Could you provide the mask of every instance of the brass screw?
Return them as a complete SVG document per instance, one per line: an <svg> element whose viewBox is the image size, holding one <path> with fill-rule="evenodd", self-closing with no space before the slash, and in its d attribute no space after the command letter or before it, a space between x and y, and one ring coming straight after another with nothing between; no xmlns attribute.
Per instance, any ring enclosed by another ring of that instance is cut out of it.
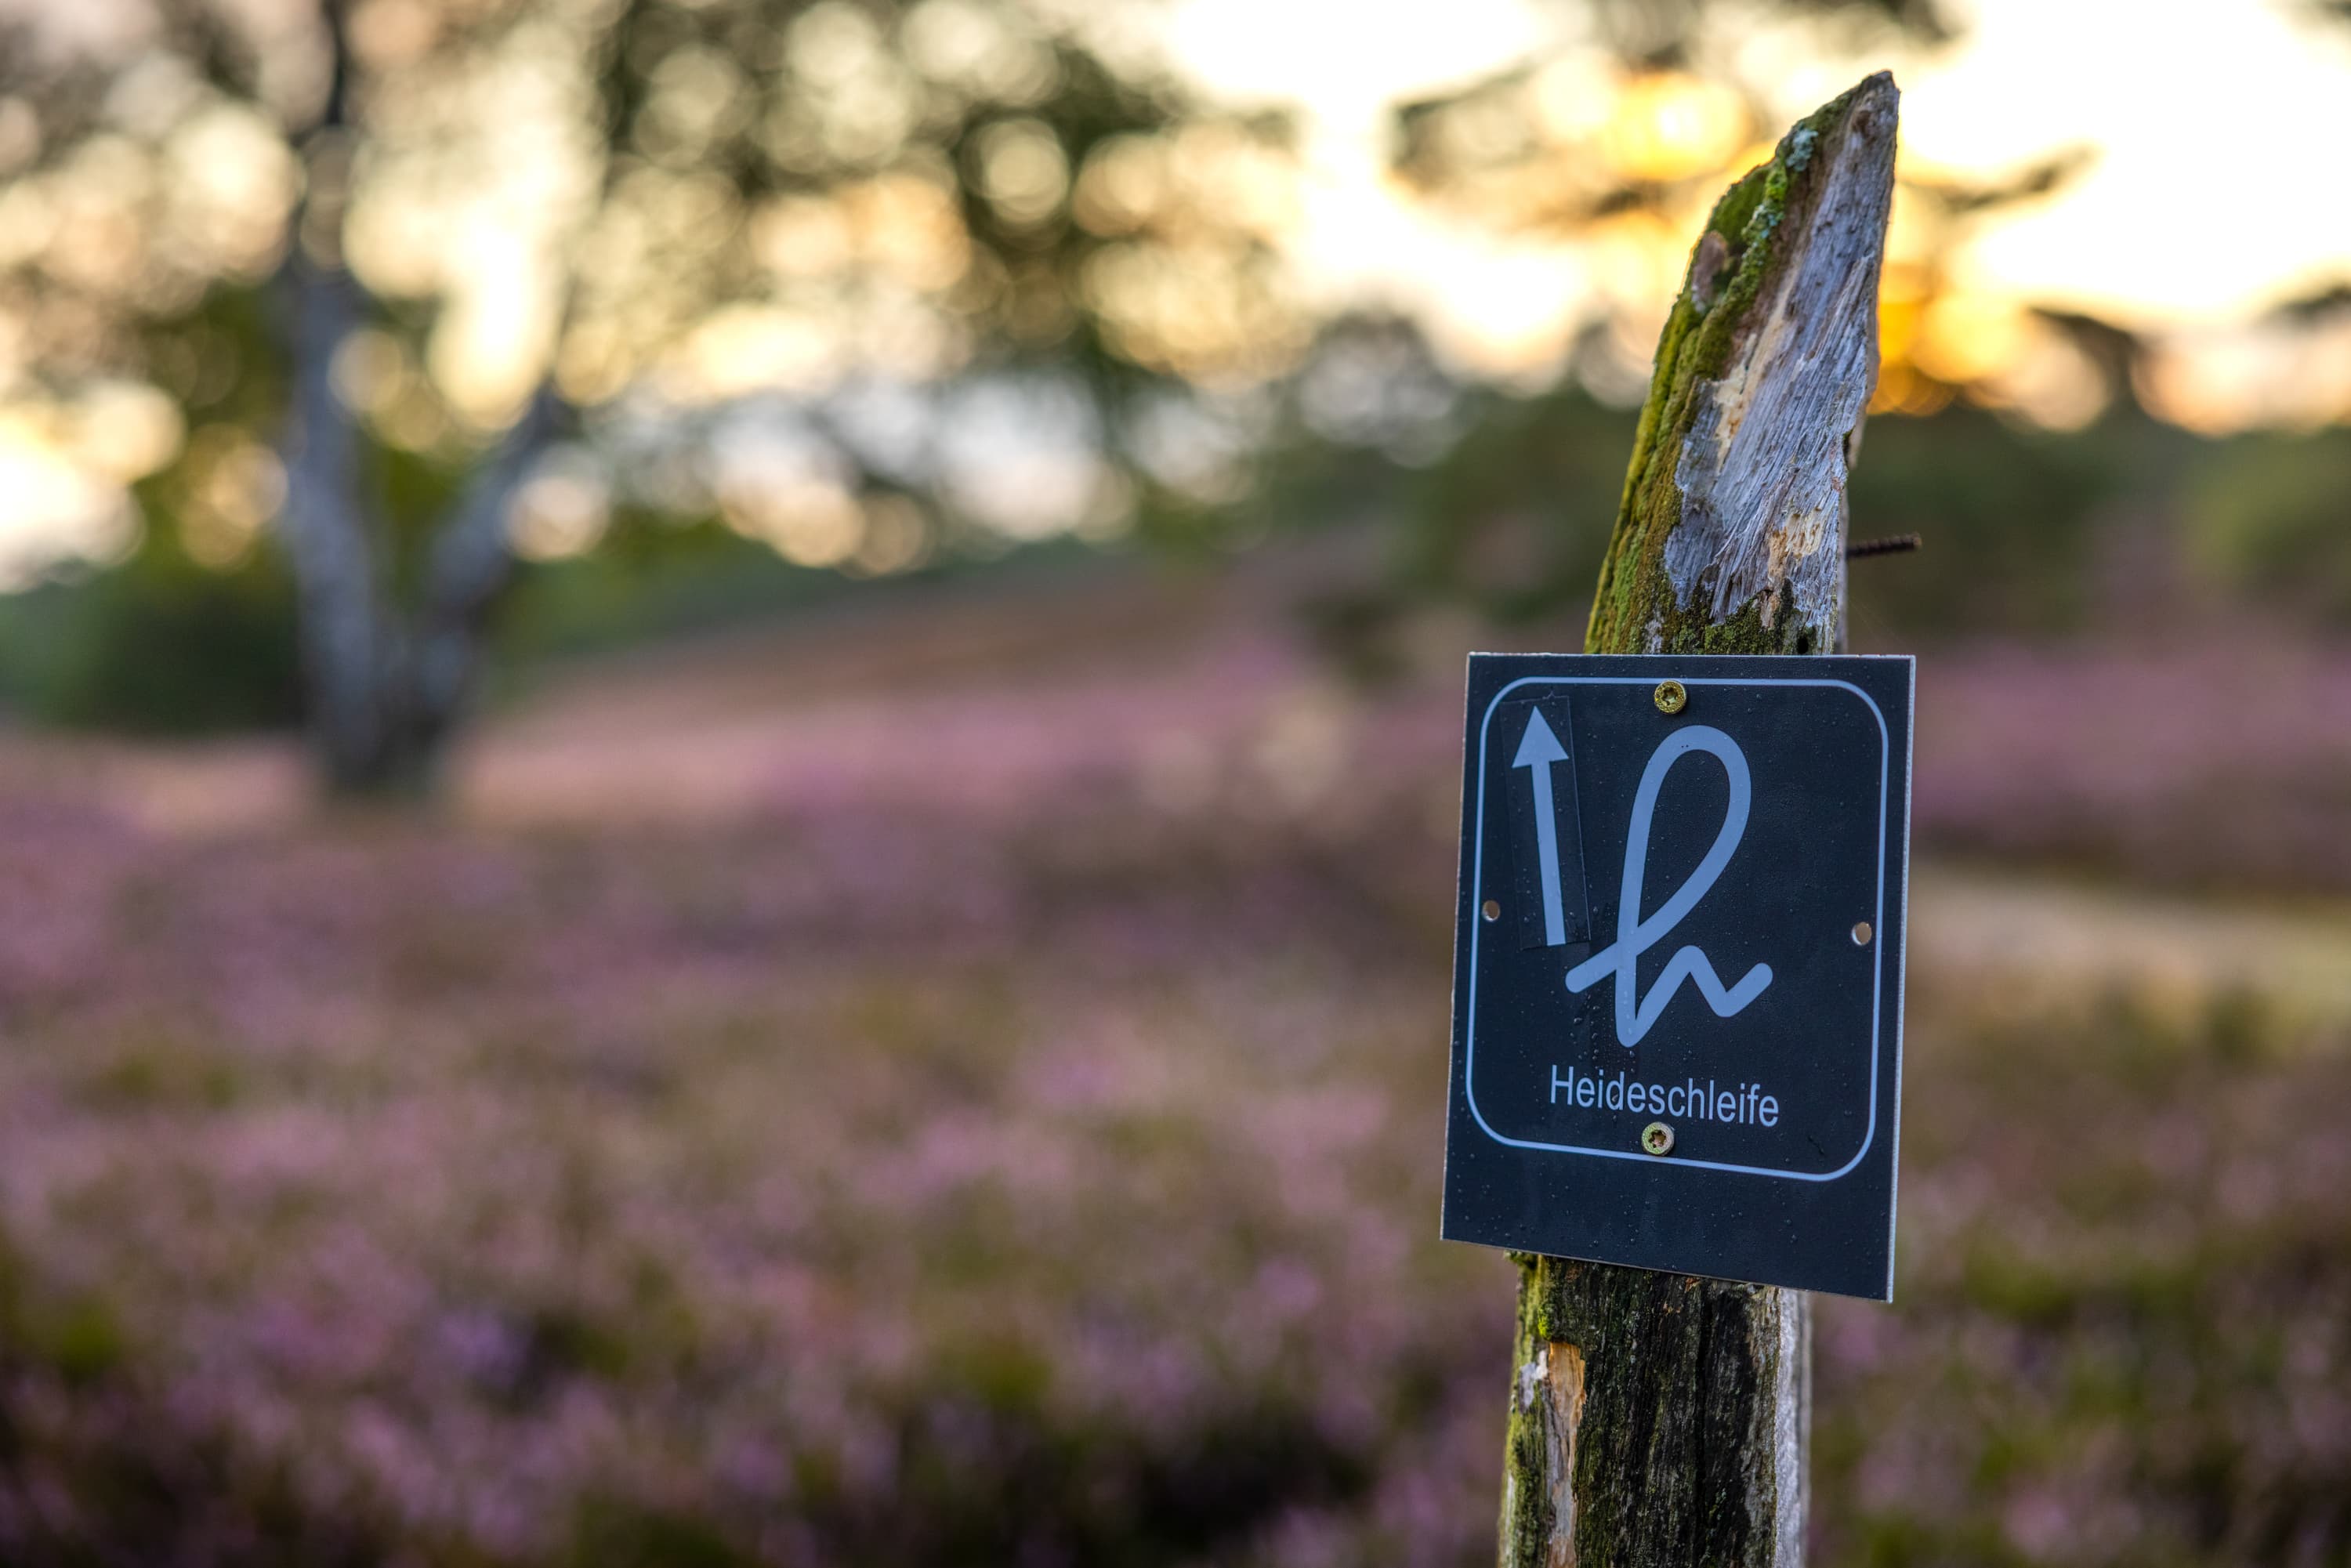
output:
<svg viewBox="0 0 2351 1568"><path fill-rule="evenodd" d="M1678 680L1667 679L1656 686L1654 695L1655 705L1660 712L1669 715L1677 714L1687 705L1687 691Z"/></svg>
<svg viewBox="0 0 2351 1568"><path fill-rule="evenodd" d="M1483 904L1481 912L1484 919L1489 922L1497 920L1500 914L1500 905L1497 900L1488 899Z"/></svg>
<svg viewBox="0 0 2351 1568"><path fill-rule="evenodd" d="M1641 1134L1641 1147L1653 1155L1662 1155L1670 1152L1675 1144L1675 1133L1669 1125L1661 1122L1651 1122Z"/></svg>
<svg viewBox="0 0 2351 1568"><path fill-rule="evenodd" d="M1855 923L1851 931L1852 939L1857 946L1867 946L1873 938L1873 927L1869 922L1865 921Z"/></svg>

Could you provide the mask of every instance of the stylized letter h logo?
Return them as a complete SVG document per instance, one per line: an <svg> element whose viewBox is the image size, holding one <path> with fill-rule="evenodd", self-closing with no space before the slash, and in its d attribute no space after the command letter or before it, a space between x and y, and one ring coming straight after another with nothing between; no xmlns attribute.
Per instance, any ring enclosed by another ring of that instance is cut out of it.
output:
<svg viewBox="0 0 2351 1568"><path fill-rule="evenodd" d="M1750 809L1751 785L1744 756L1729 736L1710 727L1691 726L1677 729L1658 746L1646 766L1637 791L1626 841L1616 941L1567 973L1566 988L1579 995L1613 972L1616 977L1615 1022L1619 1042L1630 1049L1647 1034L1686 977L1693 981L1717 1016L1727 1018L1741 1010L1769 986L1772 977L1769 966L1757 964L1734 986L1726 989L1705 954L1694 945L1677 949L1646 997L1638 996L1636 969L1640 955L1667 937L1718 879L1741 840ZM1640 915L1646 853L1656 798L1667 772L1677 759L1694 751L1705 751L1721 761L1729 777L1729 802L1724 821L1705 858L1674 895L1645 920Z"/></svg>

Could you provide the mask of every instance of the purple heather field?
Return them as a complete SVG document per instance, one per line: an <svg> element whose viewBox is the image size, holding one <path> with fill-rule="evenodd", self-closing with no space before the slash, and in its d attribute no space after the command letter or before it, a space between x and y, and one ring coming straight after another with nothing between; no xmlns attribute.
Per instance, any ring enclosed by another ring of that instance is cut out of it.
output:
<svg viewBox="0 0 2351 1568"><path fill-rule="evenodd" d="M1473 1564L1491 1557L1514 1270L1502 1256L1437 1240L1458 742L1457 646L1398 685L1350 685L1250 592L1101 584L977 590L562 674L486 721L437 813L327 813L304 804L296 758L260 743L172 750L12 737L0 744L0 1562L35 1564ZM1831 1564L2345 1563L2351 1539L2351 653L2212 651L1945 653L1923 665L1898 1304L1821 1303L1813 1555Z"/></svg>

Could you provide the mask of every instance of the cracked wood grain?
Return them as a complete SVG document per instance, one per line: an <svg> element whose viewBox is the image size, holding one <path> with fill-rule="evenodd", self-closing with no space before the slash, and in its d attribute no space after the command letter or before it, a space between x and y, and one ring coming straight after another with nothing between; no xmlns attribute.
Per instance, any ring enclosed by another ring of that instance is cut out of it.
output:
<svg viewBox="0 0 2351 1568"><path fill-rule="evenodd" d="M1695 249L1686 283L1669 315L1586 640L1591 652L1804 652L1833 648L1843 617L1847 476L1877 371L1876 293L1891 195L1898 95L1889 76L1869 78L1792 130L1772 158L1723 195Z"/></svg>

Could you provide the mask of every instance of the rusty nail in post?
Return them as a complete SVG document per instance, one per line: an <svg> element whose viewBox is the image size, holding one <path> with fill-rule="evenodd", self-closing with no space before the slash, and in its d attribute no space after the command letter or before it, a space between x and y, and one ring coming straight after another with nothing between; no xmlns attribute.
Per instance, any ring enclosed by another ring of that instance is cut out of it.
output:
<svg viewBox="0 0 2351 1568"><path fill-rule="evenodd" d="M1661 1122L1651 1122L1641 1134L1641 1147L1653 1155L1662 1155L1670 1152L1675 1143L1674 1131L1669 1125Z"/></svg>
<svg viewBox="0 0 2351 1568"><path fill-rule="evenodd" d="M1688 699L1686 688L1678 680L1668 679L1657 685L1654 695L1655 704L1658 710L1668 715L1677 714L1686 706Z"/></svg>
<svg viewBox="0 0 2351 1568"><path fill-rule="evenodd" d="M1856 541L1848 545L1844 553L1847 560L1867 559L1887 555L1917 551L1924 546L1920 534L1912 533L1871 540Z"/></svg>

